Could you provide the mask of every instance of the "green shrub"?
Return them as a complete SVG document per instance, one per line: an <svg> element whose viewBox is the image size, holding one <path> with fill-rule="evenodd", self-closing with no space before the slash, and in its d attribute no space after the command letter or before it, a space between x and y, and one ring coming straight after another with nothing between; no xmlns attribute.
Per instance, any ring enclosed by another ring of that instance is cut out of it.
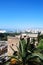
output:
<svg viewBox="0 0 43 65"><path fill-rule="evenodd" d="M41 39L39 43L37 48L41 50L43 50L43 39Z"/></svg>

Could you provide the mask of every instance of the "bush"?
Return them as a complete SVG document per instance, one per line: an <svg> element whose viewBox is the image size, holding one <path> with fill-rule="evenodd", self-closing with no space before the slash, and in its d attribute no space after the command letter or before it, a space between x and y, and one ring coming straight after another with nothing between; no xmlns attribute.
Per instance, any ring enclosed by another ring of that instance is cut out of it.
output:
<svg viewBox="0 0 43 65"><path fill-rule="evenodd" d="M38 45L38 49L42 50L43 48L43 39L41 39Z"/></svg>

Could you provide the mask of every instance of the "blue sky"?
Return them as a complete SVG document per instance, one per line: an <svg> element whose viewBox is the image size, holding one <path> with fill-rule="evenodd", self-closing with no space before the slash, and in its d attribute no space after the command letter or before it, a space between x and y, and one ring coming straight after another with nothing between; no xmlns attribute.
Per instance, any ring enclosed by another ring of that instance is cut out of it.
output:
<svg viewBox="0 0 43 65"><path fill-rule="evenodd" d="M0 27L1 29L6 28L4 29L8 28L11 29L9 28L20 29L33 28L43 28L43 0L0 0Z"/></svg>

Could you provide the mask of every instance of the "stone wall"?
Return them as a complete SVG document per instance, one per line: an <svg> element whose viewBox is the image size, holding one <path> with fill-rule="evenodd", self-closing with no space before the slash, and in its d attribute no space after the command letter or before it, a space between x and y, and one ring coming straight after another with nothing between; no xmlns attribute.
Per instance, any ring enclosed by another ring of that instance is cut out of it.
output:
<svg viewBox="0 0 43 65"><path fill-rule="evenodd" d="M17 51L17 47L15 47L19 45L19 42L20 38L16 37L8 37L8 55L12 55L13 53L12 48L11 50L10 46L16 51Z"/></svg>

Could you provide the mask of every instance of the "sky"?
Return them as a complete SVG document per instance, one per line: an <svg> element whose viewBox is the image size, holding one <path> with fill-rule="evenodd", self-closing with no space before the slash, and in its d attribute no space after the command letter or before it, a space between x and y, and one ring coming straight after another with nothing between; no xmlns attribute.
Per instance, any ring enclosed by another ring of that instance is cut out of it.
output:
<svg viewBox="0 0 43 65"><path fill-rule="evenodd" d="M43 0L0 0L0 29L4 29L2 28L9 29L22 29L35 28L43 28Z"/></svg>

